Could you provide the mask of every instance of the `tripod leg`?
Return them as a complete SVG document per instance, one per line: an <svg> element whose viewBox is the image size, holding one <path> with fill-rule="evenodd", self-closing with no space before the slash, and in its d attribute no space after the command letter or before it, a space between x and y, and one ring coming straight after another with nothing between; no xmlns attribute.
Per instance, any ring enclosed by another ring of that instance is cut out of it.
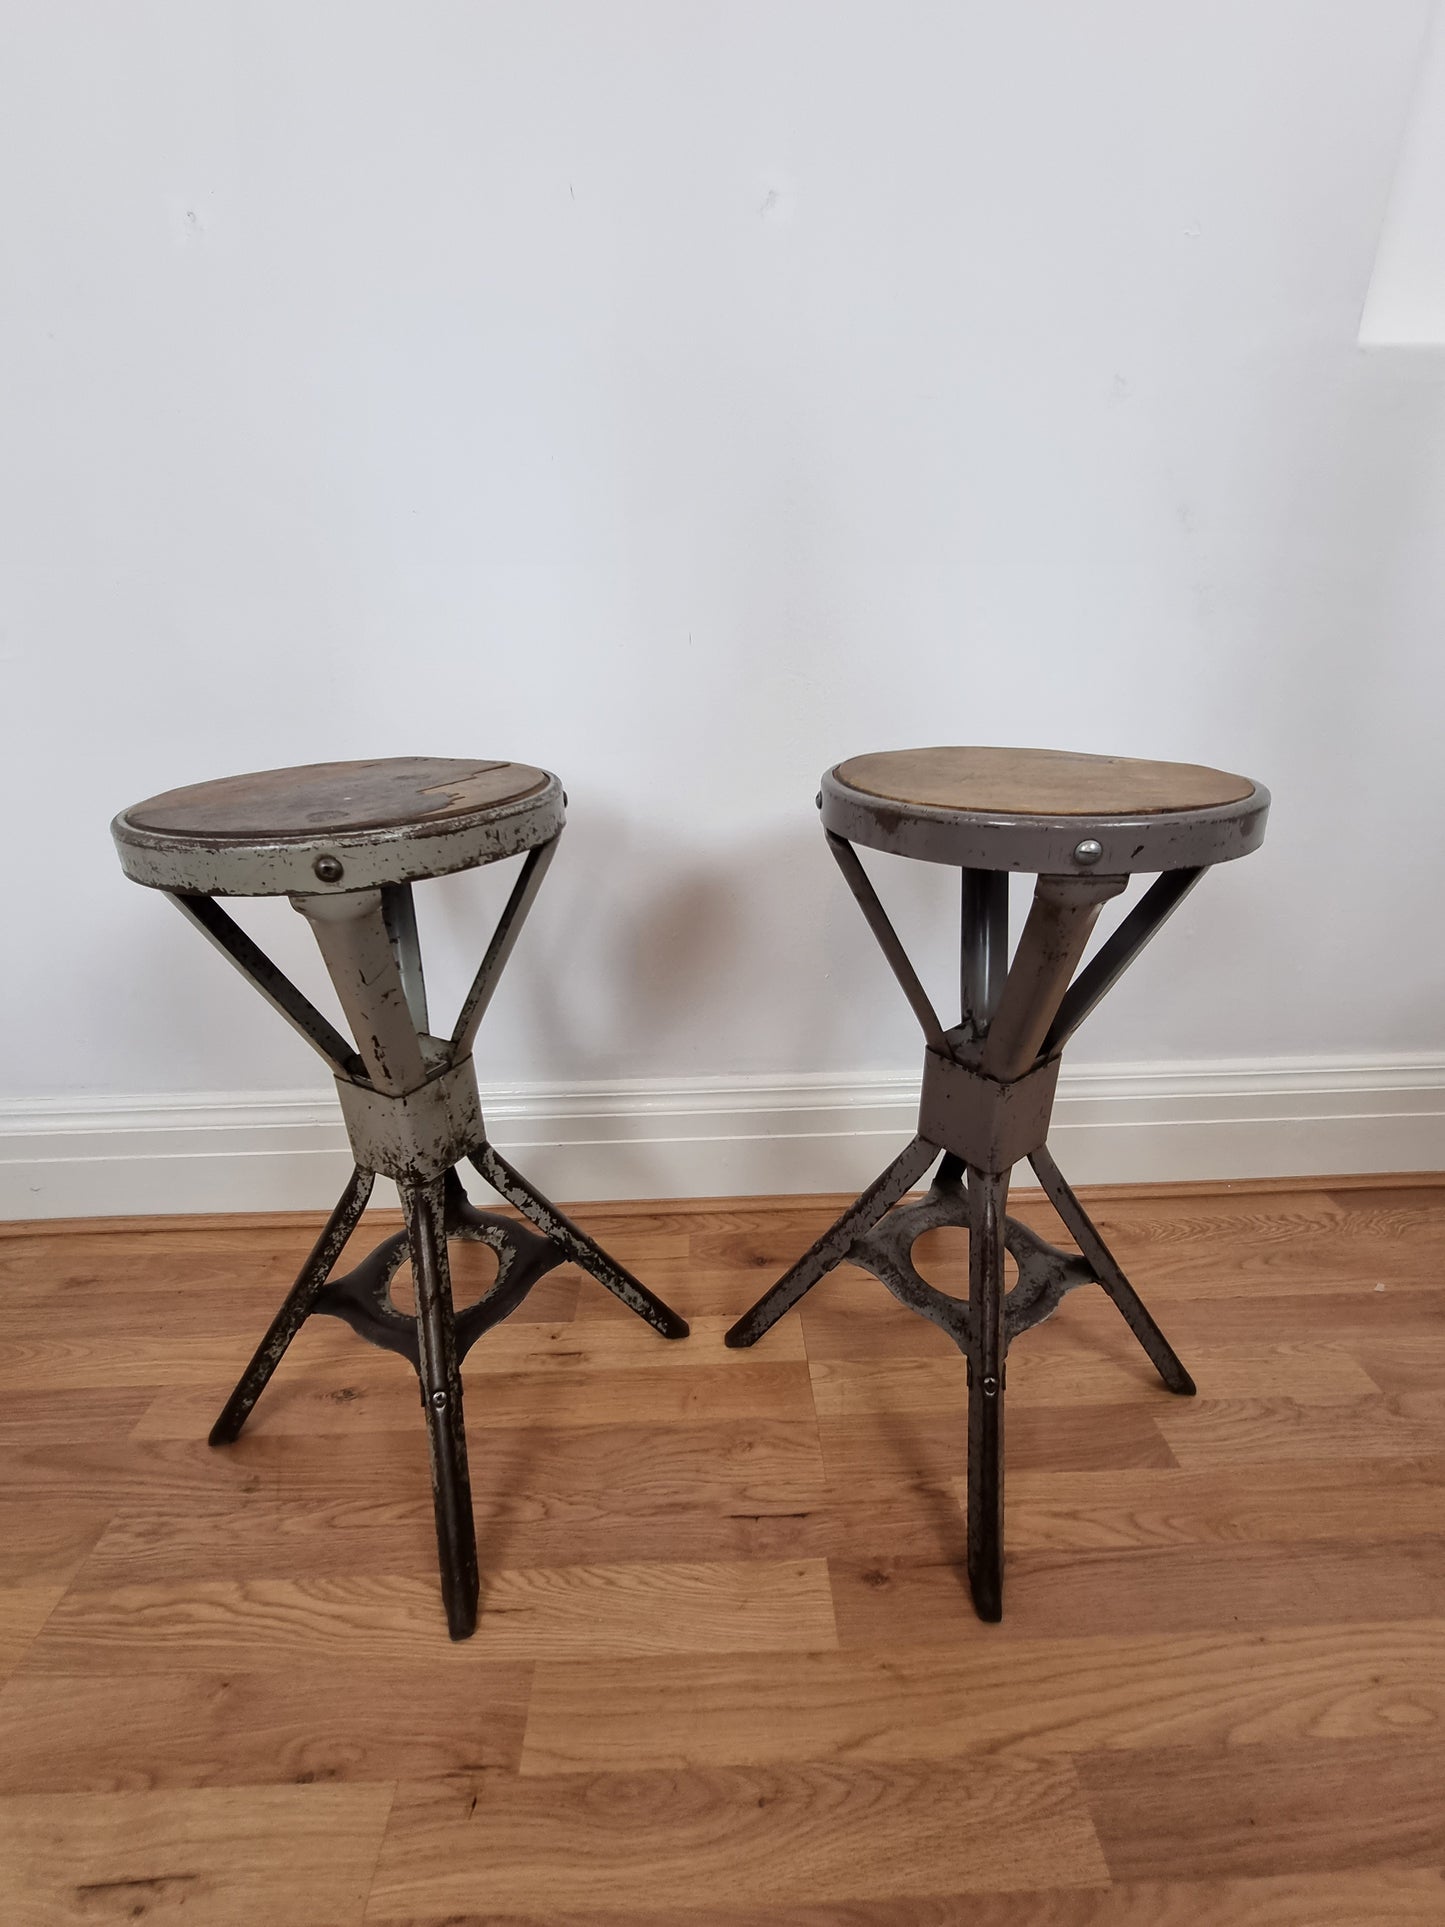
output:
<svg viewBox="0 0 1445 1927"><path fill-rule="evenodd" d="M534 1224L567 1258L587 1272L637 1315L668 1339L682 1339L690 1333L688 1323L642 1284L528 1182L487 1143L468 1155L470 1160L495 1191Z"/></svg>
<svg viewBox="0 0 1445 1927"><path fill-rule="evenodd" d="M853 1241L868 1231L915 1183L939 1155L937 1147L917 1137L763 1297L746 1312L726 1334L725 1343L731 1348L744 1348L756 1342L824 1276L843 1261Z"/></svg>
<svg viewBox="0 0 1445 1927"><path fill-rule="evenodd" d="M211 1431L208 1443L217 1446L234 1442L259 1397L296 1334L311 1311L367 1203L374 1185L373 1173L357 1168L294 1284Z"/></svg>
<svg viewBox="0 0 1445 1927"><path fill-rule="evenodd" d="M1045 1147L1041 1148L1028 1159L1044 1191L1108 1296L1115 1304L1170 1391L1182 1395L1194 1395L1195 1383L1108 1249Z"/></svg>
<svg viewBox="0 0 1445 1927"><path fill-rule="evenodd" d="M461 1378L457 1356L441 1184L401 1186L412 1260L422 1395L427 1419L442 1592L451 1638L467 1638L475 1628L479 1588L476 1540L464 1429Z"/></svg>
<svg viewBox="0 0 1445 1927"><path fill-rule="evenodd" d="M971 1590L979 1618L993 1622L1002 1618L1004 1443L1004 1380L1003 1271L1005 1215L1008 1175L993 1176L969 1169L969 1187L977 1202L970 1234L970 1304L973 1310L973 1353L969 1362L967 1563Z"/></svg>

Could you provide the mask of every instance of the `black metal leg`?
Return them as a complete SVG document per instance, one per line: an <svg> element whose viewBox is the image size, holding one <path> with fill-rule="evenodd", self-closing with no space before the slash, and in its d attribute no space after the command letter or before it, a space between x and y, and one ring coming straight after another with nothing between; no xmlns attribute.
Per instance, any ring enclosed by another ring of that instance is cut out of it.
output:
<svg viewBox="0 0 1445 1927"><path fill-rule="evenodd" d="M1005 1211L1008 1175L992 1176L969 1169L968 1182L976 1204L970 1236L969 1265L974 1350L969 1370L967 1563L971 1590L979 1618L992 1622L1002 1618L1004 1439L1004 1367L1003 1272Z"/></svg>
<svg viewBox="0 0 1445 1927"><path fill-rule="evenodd" d="M441 1582L449 1630L454 1641L468 1637L475 1629L479 1589L477 1552L463 1417L462 1387L455 1335L441 1184L402 1186L412 1260L422 1396L427 1418Z"/></svg>
<svg viewBox="0 0 1445 1927"><path fill-rule="evenodd" d="M1028 1159L1044 1191L1106 1293L1115 1304L1170 1391L1180 1395L1194 1395L1195 1383L1108 1249L1045 1147L1041 1148Z"/></svg>
<svg viewBox="0 0 1445 1927"><path fill-rule="evenodd" d="M680 1339L689 1335L689 1323L658 1298L549 1201L487 1143L468 1154L470 1161L494 1190L535 1225L565 1256L591 1275L625 1305L667 1339Z"/></svg>
<svg viewBox="0 0 1445 1927"><path fill-rule="evenodd" d="M763 1297L748 1310L727 1333L724 1341L729 1348L744 1348L755 1343L825 1275L843 1261L855 1239L866 1233L913 1185L939 1156L937 1147L917 1137Z"/></svg>
<svg viewBox="0 0 1445 1927"><path fill-rule="evenodd" d="M358 1167L302 1268L300 1274L211 1431L208 1442L215 1447L234 1442L264 1388L302 1324L310 1314L369 1199L375 1175Z"/></svg>

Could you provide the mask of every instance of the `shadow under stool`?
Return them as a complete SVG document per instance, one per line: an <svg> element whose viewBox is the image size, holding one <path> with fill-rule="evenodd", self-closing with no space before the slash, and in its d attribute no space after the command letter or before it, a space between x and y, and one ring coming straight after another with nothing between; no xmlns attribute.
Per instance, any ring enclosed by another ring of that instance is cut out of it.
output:
<svg viewBox="0 0 1445 1927"><path fill-rule="evenodd" d="M1045 1147L1063 1048L1209 866L1253 852L1264 838L1269 792L1245 778L1205 767L1027 749L944 747L861 755L828 771L818 798L826 840L924 1032L926 1043L917 1133L907 1148L726 1335L730 1347L751 1346L835 1266L848 1261L873 1273L899 1301L939 1326L963 1351L968 1371L967 1573L976 1609L985 1621L1002 1616L1005 1356L1012 1339L1053 1314L1067 1291L1096 1282L1114 1302L1172 1393L1190 1395L1195 1384L1118 1265ZM961 870L961 1021L945 1030L853 848L854 844ZM915 1240L941 1225L967 1228L970 1293L961 1301L927 1283L911 1261ZM1057 1250L1005 1211L1012 1166L1026 1158L1079 1253ZM1101 909L1138 871L1160 874L1088 963L1077 969ZM1008 877L1012 871L1035 875L1034 898L1011 961L1008 955ZM932 1187L917 1203L899 1201L936 1164ZM1016 1262L1017 1282L1004 1291L1005 1253Z"/></svg>
<svg viewBox="0 0 1445 1927"><path fill-rule="evenodd" d="M479 1576L463 1417L461 1361L480 1335L517 1308L539 1278L566 1260L581 1267L666 1338L685 1338L689 1326L566 1217L490 1145L480 1107L472 1051L481 1022L553 855L565 820L565 796L554 774L515 763L406 758L316 765L234 777L165 793L122 811L111 827L123 868L132 880L163 891L323 1058L334 1075L355 1164L352 1177L286 1299L209 1435L212 1446L233 1442L297 1331L312 1312L339 1316L367 1341L406 1357L418 1374L428 1431L442 1590L451 1637L466 1638L476 1627ZM411 885L526 852L525 861L449 1036L432 1035ZM355 1042L342 1035L216 902L222 897L287 897L310 924ZM330 1276L369 1199L377 1173L396 1181L406 1226L342 1278ZM448 1239L484 1242L497 1253L497 1275L478 1302L454 1312L448 1264ZM472 1207L455 1168L465 1159L534 1229ZM392 1302L391 1281L410 1257L417 1312L407 1315Z"/></svg>

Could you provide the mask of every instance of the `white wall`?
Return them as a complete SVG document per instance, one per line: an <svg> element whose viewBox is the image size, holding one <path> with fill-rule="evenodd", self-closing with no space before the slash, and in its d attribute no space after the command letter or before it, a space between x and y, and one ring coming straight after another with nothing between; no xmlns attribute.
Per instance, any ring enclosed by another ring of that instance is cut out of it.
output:
<svg viewBox="0 0 1445 1927"><path fill-rule="evenodd" d="M34 1135L138 1128L142 1094L191 1094L223 1147L237 1096L325 1092L311 1057L160 900L122 881L105 829L114 809L156 789L244 768L391 752L517 756L561 771L572 801L568 835L478 1051L483 1082L576 1091L652 1079L683 1112L703 1094L912 1077L919 1059L914 1025L825 853L811 803L824 764L862 749L941 740L1017 741L1214 762L1259 776L1277 797L1265 851L1212 877L1076 1044L1077 1066L1233 1067L1363 1078L1365 1116L1388 1069L1445 1100L1440 642L1445 611L1445 362L1361 353L1355 338L1429 18L1426 0L1119 0L923 1L357 0L11 0L0 80L0 616L8 921L3 1070L22 1210L75 1209L111 1190L55 1189ZM422 910L442 997L460 993L498 877L434 886ZM902 865L881 879L940 988L953 979L951 876ZM308 965L300 919L271 904L248 916L296 970ZM757 1182L827 1181L828 1159L758 1166ZM222 1199L281 1202L275 1159ZM1445 1162L1439 1134L1390 1146L1388 1161ZM654 1164L595 1180L663 1189L682 1181ZM201 1198L152 1171L146 1209ZM1360 1139L1328 1159L1385 1156Z"/></svg>

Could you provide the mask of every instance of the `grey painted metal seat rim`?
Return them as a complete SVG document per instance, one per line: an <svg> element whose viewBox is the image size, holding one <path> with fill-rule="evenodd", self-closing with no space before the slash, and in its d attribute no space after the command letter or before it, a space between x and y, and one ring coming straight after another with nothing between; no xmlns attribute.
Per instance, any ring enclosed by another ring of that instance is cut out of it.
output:
<svg viewBox="0 0 1445 1927"><path fill-rule="evenodd" d="M122 811L111 824L112 834L125 875L140 885L188 894L259 896L332 894L417 881L455 873L518 854L553 840L565 823L565 799L559 777L546 771L546 786L525 797L430 822L423 819L391 827L248 840L201 836L182 836L141 829Z"/></svg>
<svg viewBox="0 0 1445 1927"><path fill-rule="evenodd" d="M823 775L819 799L824 829L852 843L919 860L972 869L1036 874L1126 874L1208 866L1247 855L1263 842L1271 795L1261 784L1239 801L1213 807L1128 815L1093 814L1057 816L971 811L897 801L857 790L839 780L837 764Z"/></svg>

